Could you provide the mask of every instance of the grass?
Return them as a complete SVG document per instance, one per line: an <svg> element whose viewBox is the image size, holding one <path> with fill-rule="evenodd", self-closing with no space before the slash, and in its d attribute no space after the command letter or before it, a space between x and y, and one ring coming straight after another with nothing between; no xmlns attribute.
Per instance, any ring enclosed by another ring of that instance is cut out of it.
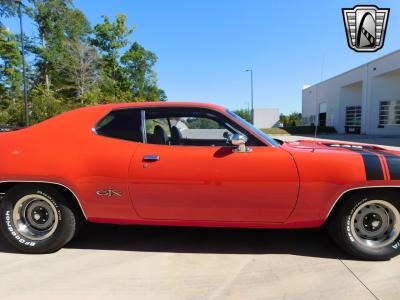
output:
<svg viewBox="0 0 400 300"><path fill-rule="evenodd" d="M261 129L264 133L268 134L287 135L309 134L314 134L315 130L315 126L296 126L294 127L273 128L269 128ZM335 128L331 127L318 127L318 133L328 134L329 133L336 133L336 132Z"/></svg>

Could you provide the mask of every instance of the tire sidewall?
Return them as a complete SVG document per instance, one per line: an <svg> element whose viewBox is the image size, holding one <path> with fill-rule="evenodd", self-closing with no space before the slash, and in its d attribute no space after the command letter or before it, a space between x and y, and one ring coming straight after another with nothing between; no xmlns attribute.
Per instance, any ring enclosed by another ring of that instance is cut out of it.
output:
<svg viewBox="0 0 400 300"><path fill-rule="evenodd" d="M52 188L43 188L26 186L18 189L14 189L7 193L6 197L0 202L0 226L6 239L16 248L25 252L35 253L52 252L57 250L56 245L62 244L66 234L68 235L66 222L71 224L72 221L70 215L67 210L68 208L62 203L63 197L58 191ZM15 205L19 199L30 194L36 194L46 198L48 200L53 204L58 216L58 224L56 229L51 236L43 240L32 240L20 234L17 229L13 221L13 212Z"/></svg>
<svg viewBox="0 0 400 300"><path fill-rule="evenodd" d="M368 247L358 242L351 230L351 226L352 218L357 209L366 202L373 200L380 200L388 202L400 211L400 205L394 201L390 198L384 197L378 195L370 196L361 198L352 198L355 199L345 206L345 213L342 219L342 225L344 237L344 241L354 254L358 256L363 256L369 259L389 259L399 254L400 254L400 234L395 241L385 247L375 248ZM400 222L400 219L395 221Z"/></svg>

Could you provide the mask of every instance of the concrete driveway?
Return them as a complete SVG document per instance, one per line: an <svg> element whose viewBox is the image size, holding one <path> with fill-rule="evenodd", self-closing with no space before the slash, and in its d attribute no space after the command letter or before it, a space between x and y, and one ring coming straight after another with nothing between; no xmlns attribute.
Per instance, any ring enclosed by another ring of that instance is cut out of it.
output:
<svg viewBox="0 0 400 300"><path fill-rule="evenodd" d="M195 300L216 299L236 299L240 300L263 299L400 299L400 256L387 262L368 262L358 261L348 256L336 247L327 236L325 230L276 230L189 228L102 225L90 224L84 232L58 253L47 255L26 255L15 253L0 237L0 299L158 299L191 299Z"/></svg>
<svg viewBox="0 0 400 300"><path fill-rule="evenodd" d="M25 255L16 253L0 239L0 293L2 299L166 299L335 299L400 299L400 257L387 262L364 262L355 260L347 256L332 243L323 230L266 230L191 228L169 228L134 226L93 225L65 248L55 254L45 255Z"/></svg>

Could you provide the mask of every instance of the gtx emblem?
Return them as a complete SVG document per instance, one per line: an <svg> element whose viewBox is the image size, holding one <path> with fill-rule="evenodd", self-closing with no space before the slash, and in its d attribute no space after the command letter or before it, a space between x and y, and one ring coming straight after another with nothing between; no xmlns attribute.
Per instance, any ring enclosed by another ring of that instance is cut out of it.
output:
<svg viewBox="0 0 400 300"><path fill-rule="evenodd" d="M123 192L119 192L111 189L109 190L100 190L96 191L96 194L100 196L105 196L109 197L116 196L122 197Z"/></svg>
<svg viewBox="0 0 400 300"><path fill-rule="evenodd" d="M374 52L382 48L384 44L386 30L390 9L386 8L381 9L373 5L359 5L352 8L346 8L342 9L343 17L345 26L348 45L351 49L357 52Z"/></svg>

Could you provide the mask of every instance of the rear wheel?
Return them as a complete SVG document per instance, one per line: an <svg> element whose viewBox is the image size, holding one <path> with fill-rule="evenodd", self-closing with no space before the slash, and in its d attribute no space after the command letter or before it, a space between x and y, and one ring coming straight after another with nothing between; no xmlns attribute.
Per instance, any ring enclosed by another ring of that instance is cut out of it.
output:
<svg viewBox="0 0 400 300"><path fill-rule="evenodd" d="M373 192L365 195L357 193L346 199L342 203L334 213L329 224L331 235L338 245L353 256L363 259L372 260L387 260L399 254L400 248L400 202L397 194L386 192Z"/></svg>
<svg viewBox="0 0 400 300"><path fill-rule="evenodd" d="M6 239L12 246L25 253L48 253L57 251L72 239L75 233L77 226L77 218L72 208L61 193L56 189L50 186L42 185L20 184L13 187L6 195L0 204L0 227Z"/></svg>

